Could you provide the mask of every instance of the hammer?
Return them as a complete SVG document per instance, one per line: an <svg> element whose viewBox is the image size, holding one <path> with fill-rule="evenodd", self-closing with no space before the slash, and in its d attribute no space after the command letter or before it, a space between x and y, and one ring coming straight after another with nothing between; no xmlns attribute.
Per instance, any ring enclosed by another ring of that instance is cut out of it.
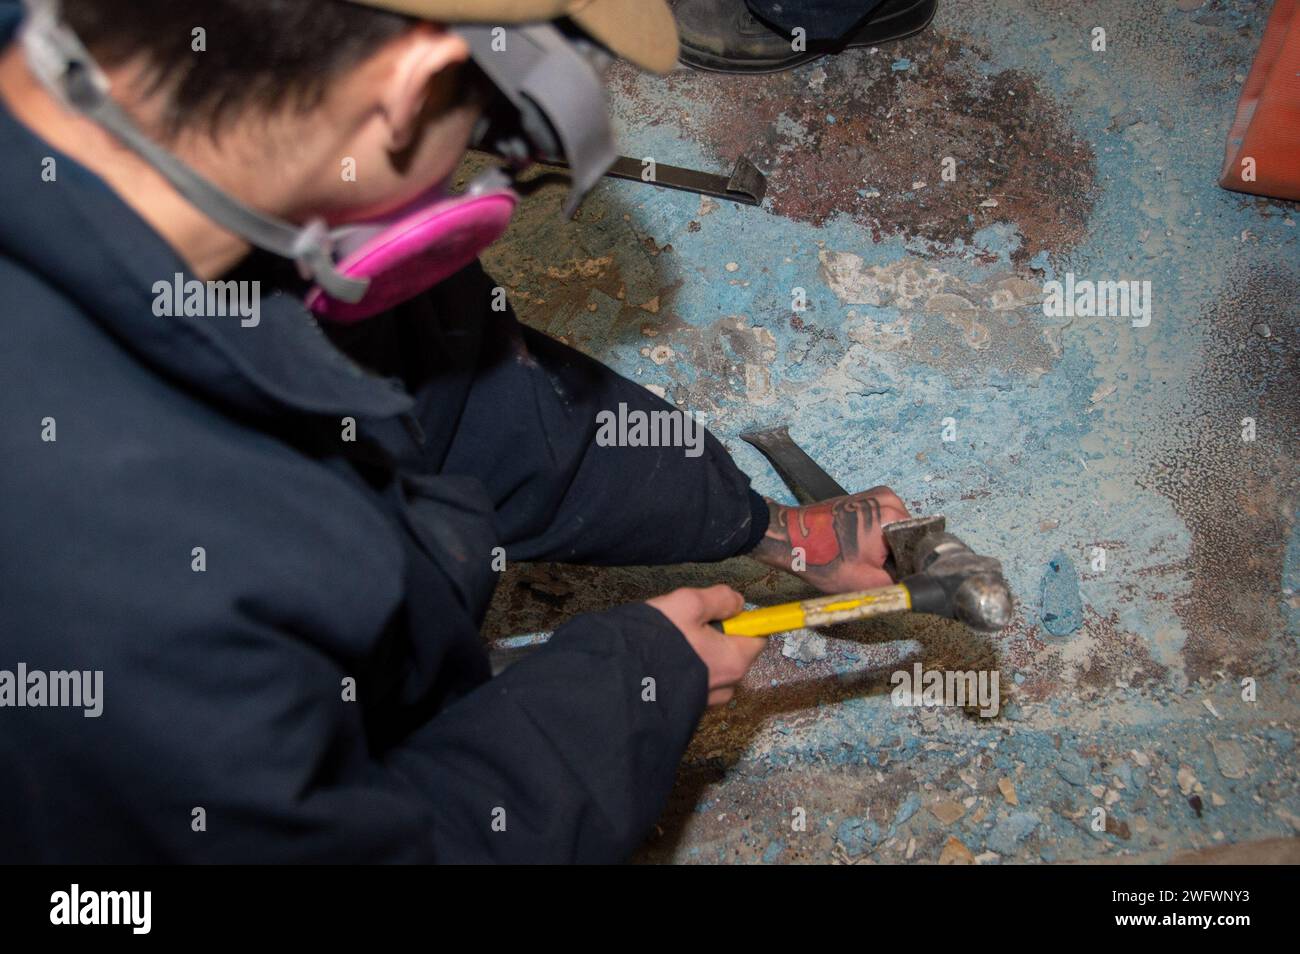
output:
<svg viewBox="0 0 1300 954"><path fill-rule="evenodd" d="M998 560L976 554L957 537L947 532L944 515L932 515L889 523L882 529L892 555L885 567L898 582L882 588L814 598L746 611L712 625L729 635L761 637L802 628L823 626L902 612L923 612L958 620L979 631L999 631L1011 621L1012 599ZM785 426L739 435L765 455L801 504L809 504L848 493L794 442ZM490 655L494 676L537 646L494 650Z"/></svg>
<svg viewBox="0 0 1300 954"><path fill-rule="evenodd" d="M1012 600L998 560L978 555L955 536L945 531L945 518L939 514L888 523L883 529L901 578L898 583L882 588L820 597L743 612L717 624L728 635L760 637L799 628L822 626L908 611L928 613L957 620L979 631L998 631L1010 622Z"/></svg>
<svg viewBox="0 0 1300 954"><path fill-rule="evenodd" d="M989 632L1003 629L1010 621L1013 603L998 560L979 555L946 529L946 519L940 514L893 522L882 528L894 562L891 573L898 582L888 587L809 599L743 612L717 624L726 634L758 637L804 627L815 627L907 611L923 612L958 620L975 629ZM740 435L766 457L802 504L848 494L792 440L785 426Z"/></svg>
<svg viewBox="0 0 1300 954"><path fill-rule="evenodd" d="M976 554L957 537L945 531L945 516L933 515L888 523L883 530L902 580L891 586L802 600L746 611L711 625L731 636L763 637L803 628L817 627L903 612L924 612L960 621L974 629L989 632L1002 629L1011 621L1012 599L998 560ZM494 676L537 647L497 649L490 654Z"/></svg>

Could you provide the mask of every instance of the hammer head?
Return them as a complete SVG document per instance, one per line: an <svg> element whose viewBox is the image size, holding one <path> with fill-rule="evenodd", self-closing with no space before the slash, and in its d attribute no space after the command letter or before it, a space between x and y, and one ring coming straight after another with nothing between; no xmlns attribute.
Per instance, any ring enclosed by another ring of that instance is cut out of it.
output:
<svg viewBox="0 0 1300 954"><path fill-rule="evenodd" d="M921 571L920 559L921 544L930 537L943 534L946 528L946 518L942 515L930 515L889 523L882 530L893 555L900 579Z"/></svg>
<svg viewBox="0 0 1300 954"><path fill-rule="evenodd" d="M931 515L892 523L885 526L883 532L893 554L899 575L912 592L915 609L956 619L978 630L995 631L1003 628L1011 621L1012 599L999 562L993 558L979 556L954 535L946 532L946 521L942 515Z"/></svg>

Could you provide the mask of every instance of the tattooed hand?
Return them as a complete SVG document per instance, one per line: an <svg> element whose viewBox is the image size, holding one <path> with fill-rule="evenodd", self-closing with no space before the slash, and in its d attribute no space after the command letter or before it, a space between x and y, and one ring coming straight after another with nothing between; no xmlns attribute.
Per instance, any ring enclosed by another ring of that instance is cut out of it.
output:
<svg viewBox="0 0 1300 954"><path fill-rule="evenodd" d="M749 555L765 564L791 572L828 594L887 586L892 581L882 568L888 552L881 528L886 524L909 517L908 511L898 496L886 487L876 487L862 493L840 497L801 507L784 506L769 500L770 522L765 538Z"/></svg>

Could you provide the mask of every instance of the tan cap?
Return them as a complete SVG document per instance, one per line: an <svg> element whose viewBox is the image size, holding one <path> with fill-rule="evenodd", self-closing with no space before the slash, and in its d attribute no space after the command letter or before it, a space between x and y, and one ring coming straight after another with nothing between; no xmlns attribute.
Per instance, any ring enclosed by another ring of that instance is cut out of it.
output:
<svg viewBox="0 0 1300 954"><path fill-rule="evenodd" d="M549 21L566 16L617 55L651 71L665 74L673 69L678 55L678 41L675 20L665 0L350 0L355 3L389 10L436 22L449 23L508 24Z"/></svg>

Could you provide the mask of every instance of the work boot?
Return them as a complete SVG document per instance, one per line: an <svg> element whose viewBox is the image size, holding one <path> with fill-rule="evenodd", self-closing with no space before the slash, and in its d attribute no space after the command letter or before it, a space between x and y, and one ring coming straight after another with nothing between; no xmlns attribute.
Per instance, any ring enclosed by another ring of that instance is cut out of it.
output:
<svg viewBox="0 0 1300 954"><path fill-rule="evenodd" d="M869 14L868 19L845 37L831 41L807 39L805 50L796 52L792 47L792 38L788 33L753 16L744 0L671 0L681 39L680 62L697 69L731 73L765 73L782 71L849 48L881 44L917 33L929 24L937 9L937 0L885 0Z"/></svg>

